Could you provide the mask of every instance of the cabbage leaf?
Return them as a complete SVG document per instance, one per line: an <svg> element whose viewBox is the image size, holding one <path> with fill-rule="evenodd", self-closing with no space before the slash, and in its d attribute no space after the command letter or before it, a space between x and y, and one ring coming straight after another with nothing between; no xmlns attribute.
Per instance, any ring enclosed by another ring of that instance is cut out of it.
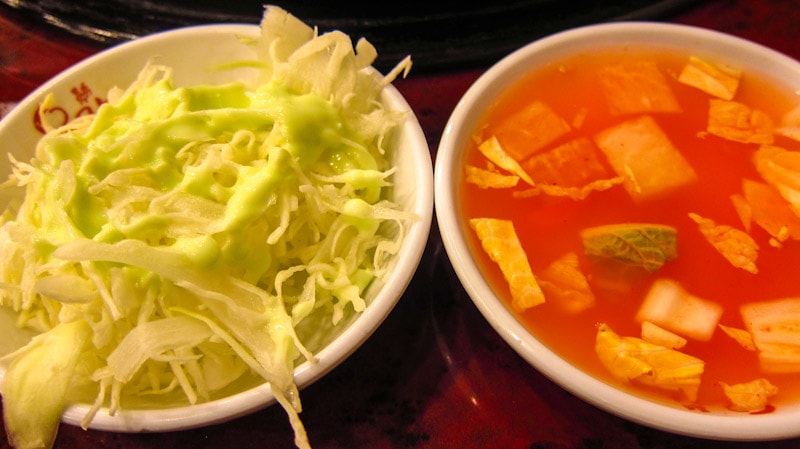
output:
<svg viewBox="0 0 800 449"><path fill-rule="evenodd" d="M650 272L654 272L661 268L665 263L677 257L677 232L675 228L666 225L641 223L621 223L587 228L581 231L581 236L584 252L588 256L595 258L613 260L623 264L641 267Z"/></svg>

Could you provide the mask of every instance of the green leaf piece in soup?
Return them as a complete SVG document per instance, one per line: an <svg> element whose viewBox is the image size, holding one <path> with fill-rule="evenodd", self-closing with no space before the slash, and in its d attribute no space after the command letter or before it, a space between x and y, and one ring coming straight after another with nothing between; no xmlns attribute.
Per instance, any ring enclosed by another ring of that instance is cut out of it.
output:
<svg viewBox="0 0 800 449"><path fill-rule="evenodd" d="M622 223L598 226L581 230L581 236L584 252L587 256L596 258L609 259L628 265L640 266L649 272L654 272L661 268L665 263L677 257L677 230L669 225L638 223Z"/></svg>

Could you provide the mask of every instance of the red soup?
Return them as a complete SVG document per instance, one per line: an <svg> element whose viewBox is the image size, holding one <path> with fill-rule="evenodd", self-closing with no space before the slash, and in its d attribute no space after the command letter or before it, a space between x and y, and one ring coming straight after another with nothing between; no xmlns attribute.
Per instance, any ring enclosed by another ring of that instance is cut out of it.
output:
<svg viewBox="0 0 800 449"><path fill-rule="evenodd" d="M704 58L658 50L627 47L578 55L532 72L497 99L475 132L462 189L464 218L472 225L475 251L492 284L533 333L559 355L591 374L640 395L702 410L722 407L743 412L762 413L800 397L800 106L798 95L757 75Z"/></svg>

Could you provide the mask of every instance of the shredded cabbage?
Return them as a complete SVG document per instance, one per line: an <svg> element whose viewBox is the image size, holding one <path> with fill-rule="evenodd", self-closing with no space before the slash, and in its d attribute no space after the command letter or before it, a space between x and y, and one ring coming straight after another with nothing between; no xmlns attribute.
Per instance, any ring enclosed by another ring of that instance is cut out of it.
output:
<svg viewBox="0 0 800 449"><path fill-rule="evenodd" d="M308 359L369 303L367 288L382 282L414 216L389 200L393 171L388 154L393 133L405 115L382 107L380 90L411 66L407 58L390 74L382 77L370 67L377 51L363 39L354 46L343 32L319 33L278 7L266 7L260 37L253 42L261 75L257 82L175 87L170 67L148 64L128 89L114 92L94 116L81 118L42 137L32 161L13 161L13 173L6 188L24 188L25 198L15 210L7 210L0 231L0 305L17 313L17 324L41 333L27 345L6 357L11 365L0 386L9 441L18 449L51 446L64 406L77 401L94 404L83 425L88 426L96 413L148 406L155 396L163 408L213 399L240 385L253 385L256 378L270 383L274 396L289 414L299 448L310 446L298 414L302 410L292 375L296 363ZM66 384L79 387L67 393Z"/></svg>

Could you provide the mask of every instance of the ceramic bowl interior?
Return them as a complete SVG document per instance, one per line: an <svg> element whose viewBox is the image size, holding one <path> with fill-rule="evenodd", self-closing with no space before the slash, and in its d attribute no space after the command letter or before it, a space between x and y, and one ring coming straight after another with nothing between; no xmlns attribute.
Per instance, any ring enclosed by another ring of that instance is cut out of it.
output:
<svg viewBox="0 0 800 449"><path fill-rule="evenodd" d="M127 87L149 60L172 67L175 85L219 83L249 78L251 69L215 70L219 65L253 57L251 48L241 43L239 36L257 37L259 26L234 24L194 26L156 34L114 47L89 58L58 75L25 98L0 124L0 145L19 160L29 159L40 135L33 116L47 93L54 97L49 119L59 123L95 109L111 87ZM410 226L387 282L375 292L367 309L337 335L331 335L327 344L316 352L317 363L301 363L295 370L295 383L302 389L328 372L345 359L367 339L395 306L413 277L427 243L433 212L433 173L429 147L419 123L405 99L393 86L387 86L381 99L392 110L405 111L408 117L397 136L399 151L395 153L394 199L420 218ZM90 428L122 432L156 432L192 428L230 420L268 406L274 402L269 386L262 384L221 399L186 407L151 410L124 410L112 416L102 411L95 416ZM0 354L6 354L26 341L30 335L15 331L11 314L0 312ZM88 405L79 404L68 407L63 416L63 422L78 425L88 409ZM4 156L0 161L0 176L5 178L10 171L8 159ZM6 369L0 365L0 378Z"/></svg>
<svg viewBox="0 0 800 449"><path fill-rule="evenodd" d="M462 285L484 317L511 347L534 367L558 384L593 405L634 422L678 434L721 440L764 440L788 438L800 435L800 406L783 406L774 413L751 415L722 410L705 413L693 412L681 407L652 402L622 391L576 368L535 338L505 305L484 276L474 256L470 239L472 233L463 218L459 188L464 170L464 155L468 142L484 112L505 89L531 71L567 56L605 46L616 46L628 44L647 45L686 52L688 48L696 56L705 57L758 73L800 92L800 63L784 55L754 43L714 31L673 24L626 22L581 27L562 32L531 43L505 57L487 71L470 87L452 112L439 145L435 165L434 185L437 222L447 254Z"/></svg>

